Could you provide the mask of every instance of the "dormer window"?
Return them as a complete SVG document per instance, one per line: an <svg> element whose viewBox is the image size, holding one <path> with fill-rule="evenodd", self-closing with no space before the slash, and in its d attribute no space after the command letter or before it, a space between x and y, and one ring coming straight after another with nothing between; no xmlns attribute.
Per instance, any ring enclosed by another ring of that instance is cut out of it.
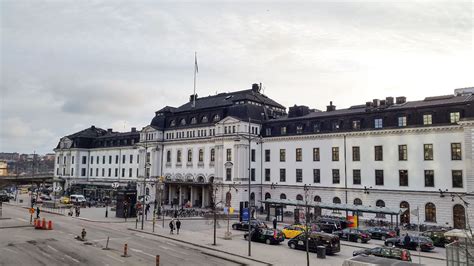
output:
<svg viewBox="0 0 474 266"><path fill-rule="evenodd" d="M361 121L359 120L353 120L352 123L352 129L355 130L359 130L361 127Z"/></svg>
<svg viewBox="0 0 474 266"><path fill-rule="evenodd" d="M302 134L303 132L303 125L297 125L296 129L296 133L298 134Z"/></svg>
<svg viewBox="0 0 474 266"><path fill-rule="evenodd" d="M451 123L455 123L459 122L460 118L460 112L451 112L450 115L450 121Z"/></svg>
<svg viewBox="0 0 474 266"><path fill-rule="evenodd" d="M426 125L431 125L432 123L432 114L424 114L423 117L423 124Z"/></svg>
<svg viewBox="0 0 474 266"><path fill-rule="evenodd" d="M201 120L202 123L207 123L208 121L208 120L207 116L203 116Z"/></svg>
<svg viewBox="0 0 474 266"><path fill-rule="evenodd" d="M171 120L170 123L170 127L174 127L176 124L175 120Z"/></svg>
<svg viewBox="0 0 474 266"><path fill-rule="evenodd" d="M381 118L377 118L375 119L374 120L374 128L379 129L383 128L383 119Z"/></svg>
<svg viewBox="0 0 474 266"><path fill-rule="evenodd" d="M321 127L320 123L315 123L313 126L313 131L316 133L320 132L321 128Z"/></svg>
<svg viewBox="0 0 474 266"><path fill-rule="evenodd" d="M331 126L333 131L334 130L339 130L340 126L338 121L332 121Z"/></svg>
<svg viewBox="0 0 474 266"><path fill-rule="evenodd" d="M186 126L186 121L184 118L180 120L180 125L184 126L185 124Z"/></svg>
<svg viewBox="0 0 474 266"><path fill-rule="evenodd" d="M217 113L215 116L214 114L213 121L216 122L220 120L220 117Z"/></svg>
<svg viewBox="0 0 474 266"><path fill-rule="evenodd" d="M192 117L191 122L191 124L196 124L197 123L197 119L194 117Z"/></svg>
<svg viewBox="0 0 474 266"><path fill-rule="evenodd" d="M282 126L281 129L281 135L286 135L287 133L287 127L286 126Z"/></svg>

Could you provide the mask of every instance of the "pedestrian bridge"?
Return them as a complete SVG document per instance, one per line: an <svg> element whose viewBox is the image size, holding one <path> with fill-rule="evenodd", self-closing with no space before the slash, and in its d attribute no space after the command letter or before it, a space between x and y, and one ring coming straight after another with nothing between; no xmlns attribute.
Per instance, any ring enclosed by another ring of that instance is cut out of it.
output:
<svg viewBox="0 0 474 266"><path fill-rule="evenodd" d="M40 174L20 175L0 176L0 186L13 184L18 185L22 185L35 183L39 184L40 183L52 183L55 176L51 173L38 173Z"/></svg>

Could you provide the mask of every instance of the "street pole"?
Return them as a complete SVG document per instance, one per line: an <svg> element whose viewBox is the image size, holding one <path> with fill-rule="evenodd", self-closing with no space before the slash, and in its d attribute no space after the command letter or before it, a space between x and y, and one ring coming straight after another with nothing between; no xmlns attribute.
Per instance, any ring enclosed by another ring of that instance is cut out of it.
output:
<svg viewBox="0 0 474 266"><path fill-rule="evenodd" d="M145 151L144 158L145 156L144 165L143 186L142 191L142 207L141 209L142 213L141 230L145 229L144 228L145 208L145 198L146 186L147 168L148 159L147 148L147 140L145 137Z"/></svg>
<svg viewBox="0 0 474 266"><path fill-rule="evenodd" d="M249 203L248 208L249 213L248 218L248 255L250 258L251 254L251 213L252 215L251 208L251 201L250 203L251 195L251 127L250 118L249 116L248 127L248 137L249 145L248 164L249 162L248 169L248 175L249 173L248 180L248 200L249 198L248 205Z"/></svg>
<svg viewBox="0 0 474 266"><path fill-rule="evenodd" d="M308 227L308 216L309 218L308 211L308 188L306 184L304 185L305 197L305 237L306 255L307 266L309 266L309 244L308 237L309 232Z"/></svg>

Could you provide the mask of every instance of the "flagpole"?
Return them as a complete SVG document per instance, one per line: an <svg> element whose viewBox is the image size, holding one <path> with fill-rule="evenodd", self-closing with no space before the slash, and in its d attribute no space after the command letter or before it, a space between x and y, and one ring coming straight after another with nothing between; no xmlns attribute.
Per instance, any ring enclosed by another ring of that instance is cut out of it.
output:
<svg viewBox="0 0 474 266"><path fill-rule="evenodd" d="M418 251L419 265L421 265L421 254L420 237L420 219L419 206L417 206L417 210L418 226Z"/></svg>
<svg viewBox="0 0 474 266"><path fill-rule="evenodd" d="M197 52L195 52L195 57L194 74L194 86L193 103L193 108L195 107L196 95L196 81L197 65Z"/></svg>

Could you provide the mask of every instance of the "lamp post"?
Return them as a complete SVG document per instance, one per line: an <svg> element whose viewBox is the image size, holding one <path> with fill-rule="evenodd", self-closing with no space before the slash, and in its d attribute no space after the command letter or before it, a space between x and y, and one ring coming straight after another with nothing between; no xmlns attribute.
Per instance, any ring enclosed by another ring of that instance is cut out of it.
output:
<svg viewBox="0 0 474 266"><path fill-rule="evenodd" d="M306 256L307 266L309 266L309 239L308 241L309 235L309 230L308 226L309 220L309 216L308 197L308 193L310 185L305 184L304 186L305 198L305 238Z"/></svg>
<svg viewBox="0 0 474 266"><path fill-rule="evenodd" d="M145 151L144 158L145 156L144 165L144 169L143 182L142 187L143 185L142 192L142 213L141 230L145 229L144 228L144 224L145 214L144 210L145 206L145 202L146 184L146 178L148 177L147 166L148 168L151 164L150 165L148 155L147 148L148 148L147 143L147 139L145 142Z"/></svg>

